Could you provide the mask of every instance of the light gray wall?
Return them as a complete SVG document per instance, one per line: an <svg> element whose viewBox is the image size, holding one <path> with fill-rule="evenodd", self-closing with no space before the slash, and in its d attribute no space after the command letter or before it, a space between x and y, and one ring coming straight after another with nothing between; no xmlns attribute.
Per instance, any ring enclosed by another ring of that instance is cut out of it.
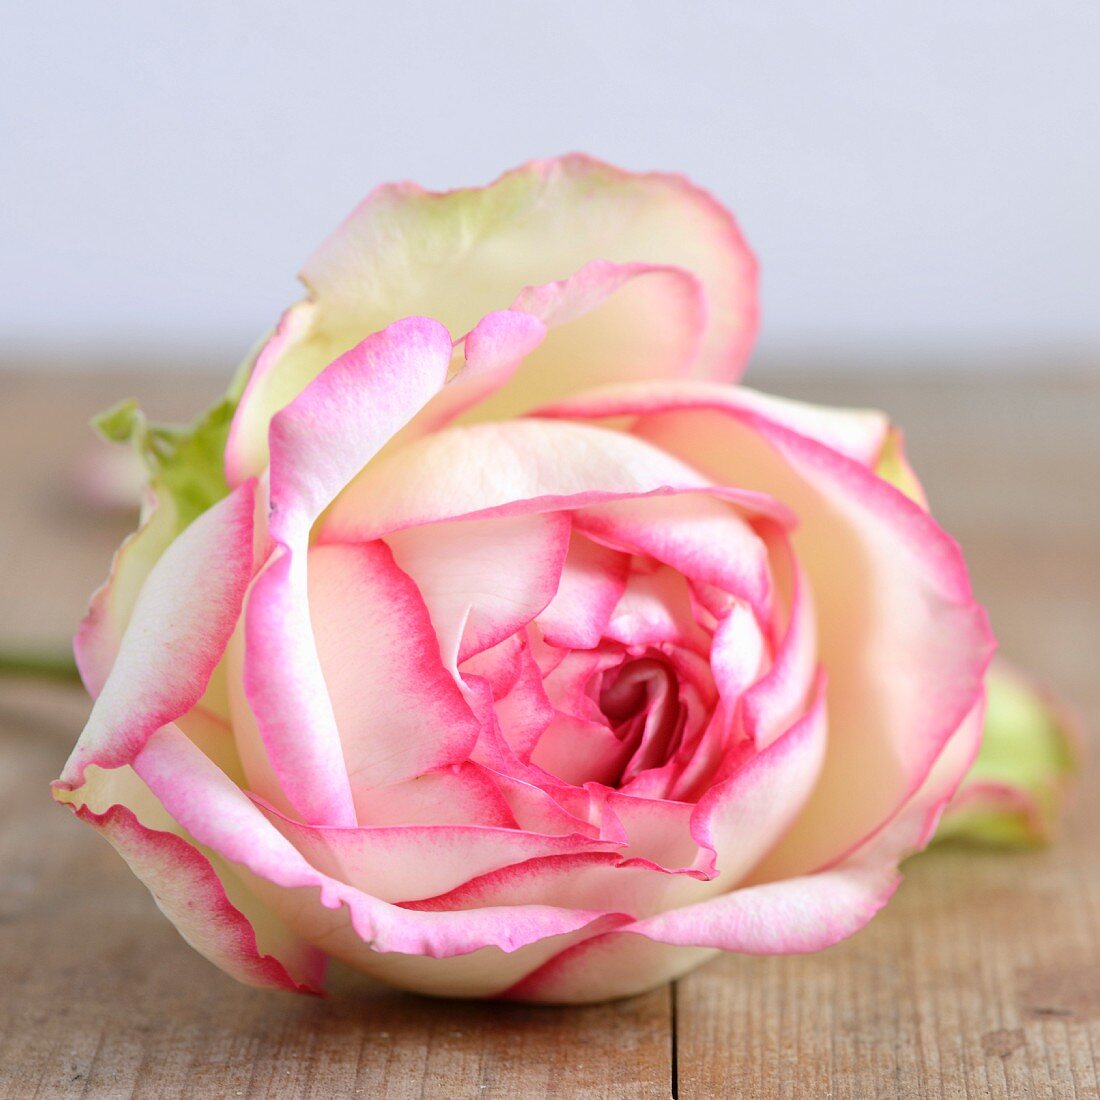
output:
<svg viewBox="0 0 1100 1100"><path fill-rule="evenodd" d="M1096 0L916 0L851 3L840 0L616 0L261 3L257 0L37 0L6 4L0 53L0 219L6 287L0 299L0 354L118 351L168 361L240 353L298 292L292 276L311 249L375 182L408 177L434 187L481 182L525 158L580 148L633 167L683 169L733 206L764 264L764 353L886 355L994 350L1041 357L1046 347L1100 349L1100 3Z"/></svg>

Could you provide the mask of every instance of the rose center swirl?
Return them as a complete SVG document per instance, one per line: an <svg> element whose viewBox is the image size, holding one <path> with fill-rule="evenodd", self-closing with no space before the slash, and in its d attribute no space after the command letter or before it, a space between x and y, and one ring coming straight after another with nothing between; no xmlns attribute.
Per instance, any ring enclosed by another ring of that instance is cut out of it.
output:
<svg viewBox="0 0 1100 1100"><path fill-rule="evenodd" d="M617 667L604 671L593 678L598 707L614 734L622 744L623 765L616 785L621 786L642 772L663 765L675 752L681 739L687 715L680 696L679 679L673 667L662 654L649 654L636 658L627 658Z"/></svg>

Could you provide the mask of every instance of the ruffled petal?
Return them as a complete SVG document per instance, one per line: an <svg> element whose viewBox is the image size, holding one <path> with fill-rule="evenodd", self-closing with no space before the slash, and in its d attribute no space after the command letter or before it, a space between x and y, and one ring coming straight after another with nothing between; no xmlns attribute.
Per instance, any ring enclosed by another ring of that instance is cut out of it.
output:
<svg viewBox="0 0 1100 1100"><path fill-rule="evenodd" d="M357 545L314 547L308 555L308 595L313 637L339 734L353 798L358 807L368 791L467 760L479 734L478 723L440 657L437 639L422 599L411 579L397 567L388 548L381 541Z"/></svg>
<svg viewBox="0 0 1100 1100"><path fill-rule="evenodd" d="M626 916L602 905L590 911L539 903L507 907L492 907L449 913L423 912L386 903L318 870L266 819L262 810L176 729L170 725L157 732L135 760L134 768L172 817L198 842L239 868L250 889L299 936L342 958L332 939L340 928L349 927L357 944L355 966L377 951L444 958L494 947L507 954L542 940L588 929L591 934L625 922Z"/></svg>
<svg viewBox="0 0 1100 1100"><path fill-rule="evenodd" d="M414 580L427 607L444 661L452 670L462 661L503 641L520 630L547 606L557 591L570 539L570 519L565 512L435 524L405 529L387 537L397 565Z"/></svg>
<svg viewBox="0 0 1100 1100"><path fill-rule="evenodd" d="M306 550L312 524L336 495L443 386L450 360L451 337L437 322L411 317L369 337L330 365L289 405L272 418L270 434L270 531L279 549L252 589L247 607L243 667L244 692L281 790L299 816L314 824L352 825L356 820L336 722L313 639L308 606Z"/></svg>
<svg viewBox="0 0 1100 1100"><path fill-rule="evenodd" d="M800 519L791 541L810 579L818 615L818 655L829 676L829 748L823 773L804 813L771 859L776 876L796 875L813 869L859 843L908 800L982 692L982 678L993 647L984 611L975 601L959 549L922 508L873 473L867 461L875 448L857 446L860 431L848 432L839 451L840 428L850 414L809 414L786 402L778 413L742 391L696 384L620 387L555 407L553 415L602 418L636 416L632 432L694 466L716 481L770 494L792 508Z"/></svg>
<svg viewBox="0 0 1100 1100"><path fill-rule="evenodd" d="M796 523L793 513L768 495L716 482L647 441L607 429L556 421L519 420L454 428L423 438L367 467L338 498L319 523L316 536L320 543L368 541L408 527L451 519L524 514L587 507L629 497L684 492L706 492L737 505L749 514L765 514L786 527Z"/></svg>
<svg viewBox="0 0 1100 1100"><path fill-rule="evenodd" d="M326 964L324 953L297 938L247 891L228 865L211 853L203 853L189 841L129 766L107 771L91 766L83 784L73 791L55 783L54 797L99 832L110 842L150 891L159 908L195 950L235 979L250 985L303 992L320 993Z"/></svg>
<svg viewBox="0 0 1100 1100"><path fill-rule="evenodd" d="M630 173L580 155L529 163L508 173L489 186L434 194L411 184L388 185L375 190L307 263L301 275L311 297L289 311L257 356L237 416L227 458L232 482L264 468L267 422L332 361L370 334L402 317L415 314L435 317L454 332L468 332L486 313L507 309L521 289L563 280L594 260L683 268L701 283L706 298L706 322L693 370L696 377L731 380L741 372L756 328L756 265L728 212L709 195L677 175ZM609 379L597 374L587 384Z"/></svg>
<svg viewBox="0 0 1100 1100"><path fill-rule="evenodd" d="M253 568L253 519L255 482L246 482L191 523L162 554L142 586L119 651L79 741L62 771L61 780L69 788L80 785L88 765L110 768L129 763L156 729L186 713L199 701L235 627Z"/></svg>

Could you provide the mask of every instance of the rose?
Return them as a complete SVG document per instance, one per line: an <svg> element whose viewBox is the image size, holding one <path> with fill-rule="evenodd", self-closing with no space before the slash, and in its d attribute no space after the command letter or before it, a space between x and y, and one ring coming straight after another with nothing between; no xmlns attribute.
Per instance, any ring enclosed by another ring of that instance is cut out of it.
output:
<svg viewBox="0 0 1100 1100"><path fill-rule="evenodd" d="M227 972L254 984L316 989L329 956L401 987L441 994L584 1002L633 993L681 974L718 950L773 954L821 949L861 928L897 887L899 859L923 846L978 749L990 636L956 546L929 515L895 433L880 414L799 406L735 387L755 325L754 264L727 212L680 177L629 174L578 156L528 165L483 189L435 195L408 185L378 189L317 253L303 274L311 296L287 312L226 399L190 431L149 427L130 405L104 417L105 435L133 439L151 465L151 485L142 526L122 548L77 637L78 663L96 706L54 792L116 845L190 943Z"/></svg>

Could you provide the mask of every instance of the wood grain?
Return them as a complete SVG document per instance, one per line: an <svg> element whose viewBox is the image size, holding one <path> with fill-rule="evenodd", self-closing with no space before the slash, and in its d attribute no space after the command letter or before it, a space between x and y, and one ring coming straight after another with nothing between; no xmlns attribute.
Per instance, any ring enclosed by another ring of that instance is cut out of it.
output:
<svg viewBox="0 0 1100 1100"><path fill-rule="evenodd" d="M1091 772L1058 847L1021 856L948 848L913 860L898 898L862 934L830 951L802 958L723 958L668 989L626 1002L576 1011L446 1003L400 995L340 973L329 1000L263 993L235 985L186 948L110 848L52 804L47 791L88 710L75 689L0 683L0 1097L663 1097L677 1087L680 1097L1096 1097L1100 1025L1100 808ZM1100 383L1083 378L995 376L961 382L885 374L869 379L784 375L756 380L769 388L816 399L887 406L907 428L911 449L942 521L960 538L1006 653L1052 682L1094 720L1100 703ZM132 391L162 417L187 417L217 392L214 380L43 376L0 374L0 642L50 642L68 634L129 520L90 511L71 487L92 446L83 422L100 406Z"/></svg>

